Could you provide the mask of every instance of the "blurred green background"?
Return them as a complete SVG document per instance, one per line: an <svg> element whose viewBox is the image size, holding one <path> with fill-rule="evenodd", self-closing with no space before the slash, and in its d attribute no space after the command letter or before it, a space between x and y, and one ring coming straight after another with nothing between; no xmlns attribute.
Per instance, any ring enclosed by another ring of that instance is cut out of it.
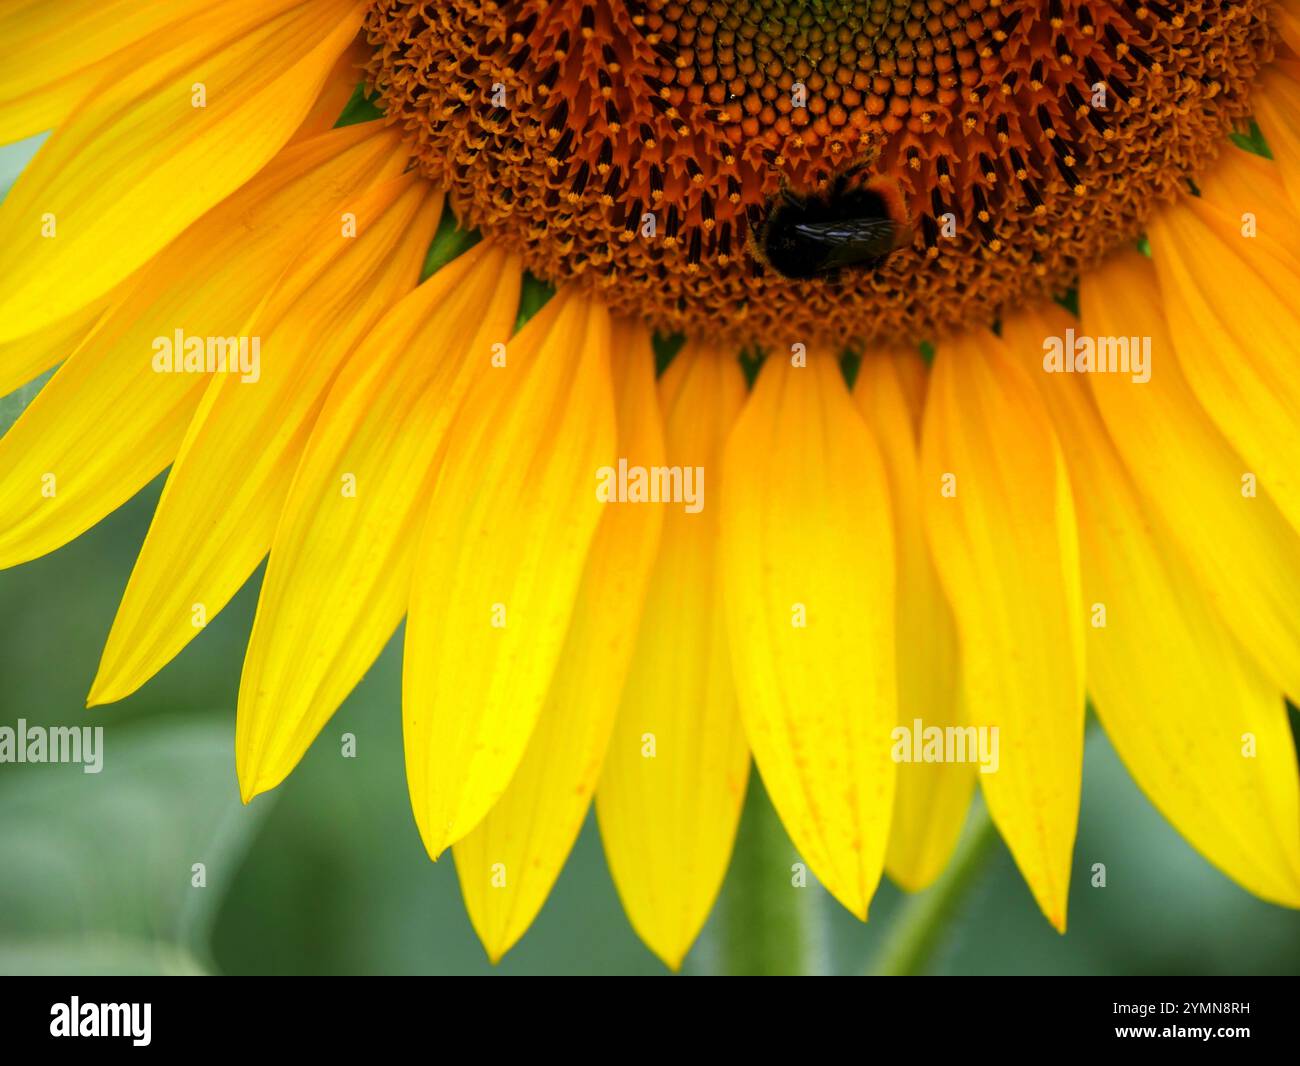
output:
<svg viewBox="0 0 1300 1066"><path fill-rule="evenodd" d="M189 648L133 698L88 712L83 705L102 647L161 487L161 479L89 533L47 558L0 574L0 724L104 725L104 772L86 776L78 765L0 765L0 973L656 974L668 972L632 934L609 879L592 819L536 924L499 966L489 966L464 913L451 859L429 863L410 815L400 745L400 632L285 785L245 807L239 803L233 760L234 714L242 653L250 627L261 572ZM1001 841L995 842L932 960L931 972L950 974L1228 974L1300 972L1300 914L1257 901L1209 866L1182 841L1137 790L1098 729L1089 733L1067 936L1059 937L1041 917ZM811 971L827 973L868 973L911 902L886 882L862 926L815 885L801 891L789 888L793 848L753 848L772 817L760 790L747 806L737 857L718 907L683 969L689 974L726 972L782 935L782 901L795 891ZM0 192L7 188L35 143L0 150ZM1091 888L1088 870L1096 861L1106 863L1108 887ZM357 758L341 757L343 733L357 737ZM191 888L192 865L206 866L207 886ZM0 399L0 430L17 405ZM774 899L778 913L766 919L763 904Z"/></svg>

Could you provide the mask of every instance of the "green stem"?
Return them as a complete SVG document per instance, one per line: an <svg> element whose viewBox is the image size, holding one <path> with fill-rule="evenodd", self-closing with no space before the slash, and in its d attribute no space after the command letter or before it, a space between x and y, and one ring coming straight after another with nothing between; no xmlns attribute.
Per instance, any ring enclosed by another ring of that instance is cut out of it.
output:
<svg viewBox="0 0 1300 1066"><path fill-rule="evenodd" d="M801 862L763 788L757 774L752 775L739 829L733 858L720 902L720 947L722 971L728 975L803 975L817 969L819 920L815 886L809 873L801 877L795 865Z"/></svg>
<svg viewBox="0 0 1300 1066"><path fill-rule="evenodd" d="M923 974L943 941L951 923L969 891L978 880L986 859L992 852L996 833L985 803L977 799L973 806L970 822L947 869L932 887L908 899L893 925L878 958L875 973L898 977Z"/></svg>

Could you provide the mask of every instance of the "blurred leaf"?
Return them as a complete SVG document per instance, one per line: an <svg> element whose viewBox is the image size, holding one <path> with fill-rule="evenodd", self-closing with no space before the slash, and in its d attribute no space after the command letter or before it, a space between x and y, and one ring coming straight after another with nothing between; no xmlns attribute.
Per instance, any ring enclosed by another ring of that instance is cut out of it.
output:
<svg viewBox="0 0 1300 1066"><path fill-rule="evenodd" d="M87 939L69 938L0 944L0 973L39 976L85 975L92 976L204 976L210 972L187 951L174 945L157 942L128 941L105 935Z"/></svg>
<svg viewBox="0 0 1300 1066"><path fill-rule="evenodd" d="M449 262L478 243L481 237L477 230L463 229L449 205L444 203L444 209L441 216L438 229L430 245L421 275L422 282Z"/></svg>
<svg viewBox="0 0 1300 1066"><path fill-rule="evenodd" d="M239 802L233 762L233 721L155 719L135 724L114 724L110 717L88 715L73 725L104 725L101 773L86 773L81 765L6 764L0 786L0 853L5 859L5 877L0 880L0 973L195 972L209 971L207 946L215 914L269 805L245 809ZM206 887L193 887L194 864L202 863Z"/></svg>
<svg viewBox="0 0 1300 1066"><path fill-rule="evenodd" d="M1233 132L1229 135L1234 144L1242 149L1270 160L1274 158L1265 138L1257 123L1252 119L1248 128L1245 132Z"/></svg>
<svg viewBox="0 0 1300 1066"><path fill-rule="evenodd" d="M366 95L364 83L359 83L354 90L339 119L335 124L335 128L339 128L382 118L384 113L377 103Z"/></svg>
<svg viewBox="0 0 1300 1066"><path fill-rule="evenodd" d="M52 369L6 396L0 397L0 435L4 434L16 421L54 372Z"/></svg>
<svg viewBox="0 0 1300 1066"><path fill-rule="evenodd" d="M516 323L516 332L520 329L545 306L555 293L555 288L547 283L526 272L523 276L519 310Z"/></svg>

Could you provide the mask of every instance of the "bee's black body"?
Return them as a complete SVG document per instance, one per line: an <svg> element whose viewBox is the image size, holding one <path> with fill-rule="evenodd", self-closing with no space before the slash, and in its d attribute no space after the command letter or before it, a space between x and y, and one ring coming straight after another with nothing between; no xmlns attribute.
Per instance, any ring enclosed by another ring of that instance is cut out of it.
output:
<svg viewBox="0 0 1300 1066"><path fill-rule="evenodd" d="M895 249L905 226L897 218L898 207L882 189L870 185L849 189L846 178L837 181L828 195L800 197L785 190L777 197L754 235L757 255L773 270L790 279L808 279L833 276L845 268L872 269Z"/></svg>

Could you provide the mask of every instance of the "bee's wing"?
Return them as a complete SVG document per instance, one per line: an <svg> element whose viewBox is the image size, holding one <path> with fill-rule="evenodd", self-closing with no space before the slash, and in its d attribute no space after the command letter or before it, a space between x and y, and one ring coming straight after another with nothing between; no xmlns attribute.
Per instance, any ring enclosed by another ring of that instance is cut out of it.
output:
<svg viewBox="0 0 1300 1066"><path fill-rule="evenodd" d="M867 218L847 218L825 221L795 223L792 229L802 237L825 247L830 261L846 265L885 255L892 251L899 228L891 219Z"/></svg>

